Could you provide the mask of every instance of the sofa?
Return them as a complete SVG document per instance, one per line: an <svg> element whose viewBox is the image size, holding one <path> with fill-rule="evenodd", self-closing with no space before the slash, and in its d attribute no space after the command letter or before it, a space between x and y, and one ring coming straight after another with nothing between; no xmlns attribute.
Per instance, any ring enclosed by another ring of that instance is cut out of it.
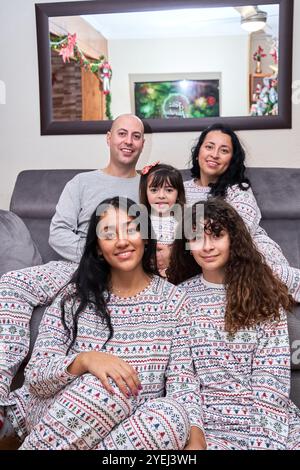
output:
<svg viewBox="0 0 300 470"><path fill-rule="evenodd" d="M252 183L252 187L262 213L262 225L267 231L271 238L278 242L291 265L300 268L300 169L272 168L248 168L247 173ZM40 259L43 263L61 258L52 249L48 243L49 225L61 192L68 181L79 172L91 170L25 170L18 175L13 192L10 205L10 212L24 223L32 239L33 250L36 257L33 264L37 264ZM289 330L292 360L291 373L292 382L291 391L291 398L300 409L300 305L296 305L293 312L289 316ZM38 331L38 326L44 311L44 307L37 307L34 312L31 322L31 345L28 360ZM13 388L20 386L23 380L22 371L25 364L23 364L15 378ZM189 170L181 170L184 180L191 178ZM3 252L0 251L0 266L4 257ZM8 269L21 268L13 265ZM2 225L0 216L0 232L2 229ZM30 265L26 259L24 265Z"/></svg>

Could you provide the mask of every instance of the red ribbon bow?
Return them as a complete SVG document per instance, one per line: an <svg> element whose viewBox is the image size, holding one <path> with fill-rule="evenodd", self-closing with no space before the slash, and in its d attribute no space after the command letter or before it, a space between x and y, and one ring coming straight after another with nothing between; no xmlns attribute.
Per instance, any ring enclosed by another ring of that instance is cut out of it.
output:
<svg viewBox="0 0 300 470"><path fill-rule="evenodd" d="M152 168L156 166L161 162L159 161L157 161L149 165L147 165L141 170L141 174L144 175L148 174L151 168Z"/></svg>

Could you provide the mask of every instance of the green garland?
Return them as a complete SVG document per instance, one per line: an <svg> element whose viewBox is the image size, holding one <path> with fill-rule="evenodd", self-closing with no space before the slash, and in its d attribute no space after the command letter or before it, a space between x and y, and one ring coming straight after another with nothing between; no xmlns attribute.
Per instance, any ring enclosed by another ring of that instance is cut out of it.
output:
<svg viewBox="0 0 300 470"><path fill-rule="evenodd" d="M111 93L110 93L106 95L106 108L105 112L107 117L109 120L113 120L113 116L111 112Z"/></svg>
<svg viewBox="0 0 300 470"><path fill-rule="evenodd" d="M60 53L64 49L66 50L69 43L69 37L73 38L73 55L65 54L67 55L61 54L64 62L70 59L80 64L79 65L86 70L90 70L96 77L102 83L100 76L100 70L103 65L107 61L104 55L100 55L99 60L90 60L88 59L75 41L76 35L65 35L59 36L50 34L50 45L51 49L55 51ZM108 93L104 93L105 97L105 113L108 120L114 120L111 111L111 92Z"/></svg>

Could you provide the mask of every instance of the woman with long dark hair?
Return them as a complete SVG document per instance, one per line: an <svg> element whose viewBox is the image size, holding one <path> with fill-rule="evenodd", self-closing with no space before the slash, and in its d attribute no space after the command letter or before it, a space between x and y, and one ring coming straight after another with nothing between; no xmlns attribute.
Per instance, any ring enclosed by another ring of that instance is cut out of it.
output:
<svg viewBox="0 0 300 470"><path fill-rule="evenodd" d="M189 312L185 294L173 285L156 275L155 241L148 238L151 228L150 218L143 208L130 200L115 197L102 202L91 217L85 249L78 268L69 282L45 313L33 353L25 374L25 386L10 395L11 405L6 408L6 418L13 426L23 442L21 449L181 449L197 440L198 449L202 445L201 412L197 397L197 387L189 348Z"/></svg>
<svg viewBox="0 0 300 470"><path fill-rule="evenodd" d="M192 151L191 161L192 165L191 171L192 179L184 183L187 203L192 204L201 200L205 200L209 197L219 197L224 199L236 209L246 224L258 249L265 257L267 262L274 271L280 271L282 266L288 268L289 264L277 243L271 239L260 225L261 213L251 188L251 184L245 173L245 151L236 133L228 127L216 123L203 131Z"/></svg>
<svg viewBox="0 0 300 470"><path fill-rule="evenodd" d="M173 259L170 270L177 282L175 271L185 272L186 280L180 286L186 290L191 303L191 332L192 354L200 385L203 419L207 449L300 449L300 412L289 399L290 385L290 352L287 322L287 315L293 305L293 300L286 285L276 277L257 249L245 224L235 209L223 200L211 198L204 202L204 220L197 221L197 210L202 203L196 203L185 215L185 238L176 240L174 254L183 253L182 259L177 262ZM296 287L291 280L290 293ZM188 242L189 253L184 249Z"/></svg>

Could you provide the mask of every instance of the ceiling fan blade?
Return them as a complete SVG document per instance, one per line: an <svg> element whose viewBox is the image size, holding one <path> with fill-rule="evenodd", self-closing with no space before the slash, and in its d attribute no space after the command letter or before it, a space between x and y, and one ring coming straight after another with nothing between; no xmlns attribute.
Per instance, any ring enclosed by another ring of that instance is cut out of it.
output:
<svg viewBox="0 0 300 470"><path fill-rule="evenodd" d="M236 7L235 8L240 14L242 18L246 18L253 15L257 13L257 7L248 5L250 6L246 6Z"/></svg>

